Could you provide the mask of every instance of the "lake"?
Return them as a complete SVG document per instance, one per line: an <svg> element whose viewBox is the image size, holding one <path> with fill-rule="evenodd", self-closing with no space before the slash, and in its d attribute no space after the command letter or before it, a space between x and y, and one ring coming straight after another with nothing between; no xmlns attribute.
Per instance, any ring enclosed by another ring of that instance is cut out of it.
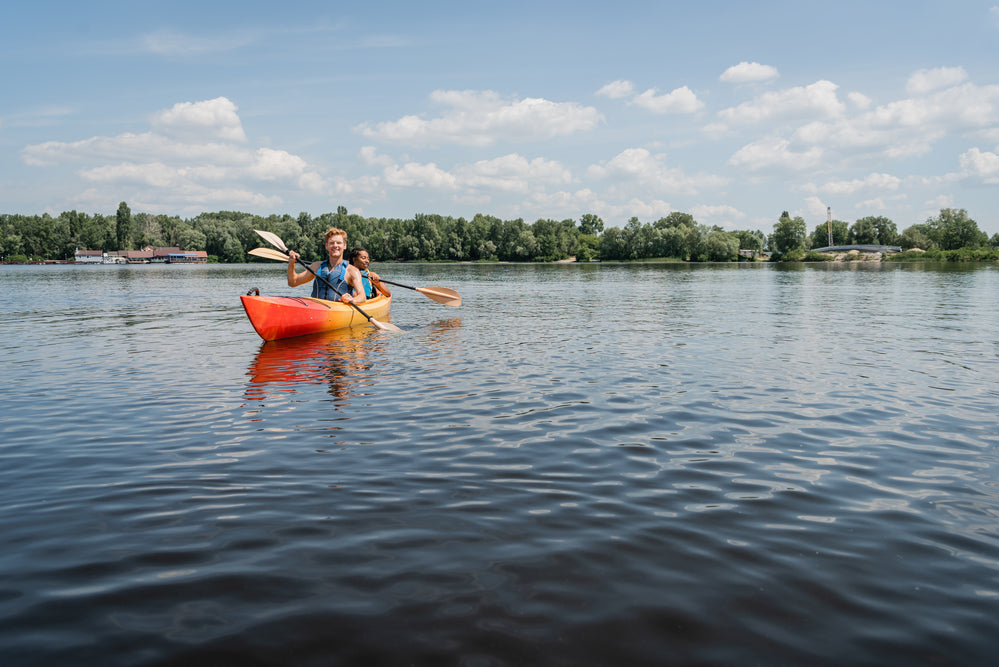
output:
<svg viewBox="0 0 999 667"><path fill-rule="evenodd" d="M452 309L397 287L389 320L406 331L398 335L367 327L263 344L240 307L239 294L307 294L287 287L281 264L0 267L0 537L0 663L7 665L363 665L890 664L991 664L999 650L999 272L995 265L628 265L374 265L386 278L412 286L442 285L462 292L463 306Z"/></svg>

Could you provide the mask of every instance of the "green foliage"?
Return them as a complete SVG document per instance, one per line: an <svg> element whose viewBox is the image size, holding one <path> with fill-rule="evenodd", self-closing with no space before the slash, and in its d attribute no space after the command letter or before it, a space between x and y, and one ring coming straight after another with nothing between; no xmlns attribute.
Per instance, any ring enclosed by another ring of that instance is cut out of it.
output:
<svg viewBox="0 0 999 667"><path fill-rule="evenodd" d="M833 235L833 241L830 245L829 239L828 229L830 225L828 222L818 225L813 232L810 238L810 248L819 248L831 245L846 245L851 243L850 239L851 237L849 226L845 221L833 220L831 224Z"/></svg>
<svg viewBox="0 0 999 667"><path fill-rule="evenodd" d="M943 250L953 250L961 248L973 248L987 245L988 241L987 235L980 231L976 222L969 218L966 210L946 208L941 210L939 215L926 221L928 229L927 235L935 242L936 246Z"/></svg>
<svg viewBox="0 0 999 667"><path fill-rule="evenodd" d="M113 250L131 250L131 227L132 223L131 216L131 212L126 202L122 201L119 205L116 216L115 237L116 246Z"/></svg>
<svg viewBox="0 0 999 667"><path fill-rule="evenodd" d="M933 249L924 252L914 251L893 254L886 260L896 262L968 262L999 261L999 249L986 247L972 248L965 247L951 250Z"/></svg>
<svg viewBox="0 0 999 667"><path fill-rule="evenodd" d="M759 230L728 231L698 223L690 213L675 212L648 224L633 216L623 227L605 227L602 219L592 214L582 215L579 221L542 218L529 225L523 219L506 220L479 213L470 220L434 214L417 214L409 219L365 217L349 213L345 207L314 217L309 214L260 216L236 211L204 212L191 219L145 213L132 214L126 202L121 202L115 217L67 211L56 217L0 214L0 258L71 259L76 248L111 250L156 246L176 246L184 250L204 250L214 262L246 262L247 251L264 244L253 230L272 230L307 259L324 257L324 232L333 226L347 231L349 247L366 247L374 261L482 261L548 262L568 259L626 261L672 260L681 261L736 261L740 249L775 252L774 258L789 261L828 259L804 255L819 235L827 243L824 223L809 236L802 218L783 214L769 237ZM885 218L864 218L855 223L853 232L860 232L862 239L925 249L944 248L945 253L919 257L936 261L981 261L992 258L985 243L999 249L999 233L988 241L963 210L943 209L940 217L911 227L895 240L894 224ZM956 243L955 239L970 239L983 252L966 252L941 245ZM846 223L835 221L834 241L840 243Z"/></svg>
<svg viewBox="0 0 999 667"><path fill-rule="evenodd" d="M936 244L932 241L928 235L929 230L927 225L921 224L916 224L905 229L898 239L898 244L905 250L916 248L923 250L929 250L935 248Z"/></svg>
<svg viewBox="0 0 999 667"><path fill-rule="evenodd" d="M826 253L821 253L812 251L808 251L801 257L800 261L807 262L819 262L832 261L833 257Z"/></svg>
<svg viewBox="0 0 999 667"><path fill-rule="evenodd" d="M773 233L770 237L770 247L774 254L774 259L781 261L799 261L808 245L807 229L805 221L799 216L792 219L785 211L773 228ZM790 259L793 255L797 259Z"/></svg>

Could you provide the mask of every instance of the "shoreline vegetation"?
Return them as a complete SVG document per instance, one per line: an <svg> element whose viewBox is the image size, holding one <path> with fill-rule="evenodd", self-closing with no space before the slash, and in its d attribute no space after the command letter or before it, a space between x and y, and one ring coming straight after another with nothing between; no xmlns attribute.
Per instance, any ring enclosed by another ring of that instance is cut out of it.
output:
<svg viewBox="0 0 999 667"><path fill-rule="evenodd" d="M340 206L335 213L261 216L235 211L204 212L192 218L131 212L126 202L121 202L115 216L67 211L55 217L0 214L0 262L5 263L72 263L76 250L127 251L153 246L205 252L209 262L238 263L258 260L246 253L260 244L254 229L273 231L307 258L323 257L323 232L332 226L346 230L350 247L365 247L375 262L581 262L604 261L645 262L852 262L856 261L927 262L999 262L999 232L989 238L963 209L941 209L939 215L898 232L894 222L884 217L865 217L850 223L829 219L809 233L804 219L782 212L769 235L760 230L730 230L698 223L690 213L675 212L649 223L633 217L621 227L606 227L602 218L586 213L577 220L538 219L533 223L477 214L470 220L434 214L417 214L410 219L362 217ZM853 245L899 246L903 252L836 251L819 253L815 249Z"/></svg>

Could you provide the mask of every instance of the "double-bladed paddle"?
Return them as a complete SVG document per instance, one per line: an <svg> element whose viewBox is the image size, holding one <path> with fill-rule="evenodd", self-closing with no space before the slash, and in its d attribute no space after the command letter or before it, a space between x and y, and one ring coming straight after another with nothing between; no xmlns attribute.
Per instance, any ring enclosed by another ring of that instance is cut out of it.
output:
<svg viewBox="0 0 999 667"><path fill-rule="evenodd" d="M381 282L416 291L439 303L450 306L456 307L461 305L461 296L457 291L449 288L437 286L423 287L414 287L391 281L380 278ZM287 261L288 256L280 251L272 250L268 248L257 248L249 251L249 254L278 261Z"/></svg>
<svg viewBox="0 0 999 667"><path fill-rule="evenodd" d="M269 243L284 252L276 253L265 248L259 248L249 251L254 255L287 262L288 258L288 249L280 238L275 233L259 230L253 230L260 236ZM372 317L352 301L348 304L368 320L372 325L381 330L396 332L404 332L398 327L390 323L381 322ZM317 279L322 280L328 287L342 297L343 293L327 280L313 271L310 266L299 257L297 261Z"/></svg>

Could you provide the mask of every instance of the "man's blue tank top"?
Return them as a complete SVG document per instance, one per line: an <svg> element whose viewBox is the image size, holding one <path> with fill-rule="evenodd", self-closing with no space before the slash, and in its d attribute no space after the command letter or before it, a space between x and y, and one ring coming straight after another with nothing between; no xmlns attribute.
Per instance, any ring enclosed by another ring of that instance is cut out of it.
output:
<svg viewBox="0 0 999 667"><path fill-rule="evenodd" d="M312 297L328 300L339 300L339 296L335 290L331 290L319 277L325 278L338 290L342 293L348 294L352 292L350 285L346 281L347 262L340 262L331 272L328 258L321 263L318 273L318 277L313 280Z"/></svg>

